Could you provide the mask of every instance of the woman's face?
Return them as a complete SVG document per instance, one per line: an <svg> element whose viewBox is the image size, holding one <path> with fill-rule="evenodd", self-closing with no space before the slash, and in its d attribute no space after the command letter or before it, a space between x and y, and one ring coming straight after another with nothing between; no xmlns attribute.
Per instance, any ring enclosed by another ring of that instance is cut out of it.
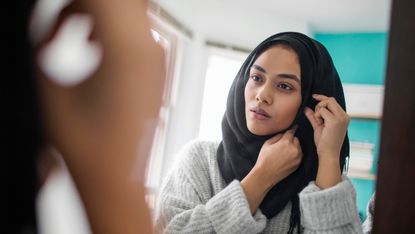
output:
<svg viewBox="0 0 415 234"><path fill-rule="evenodd" d="M284 45L278 45L268 49L259 56L251 67L249 74L249 79L245 87L245 110L247 125L250 132L260 136L273 134L283 130L289 127L294 119L301 104L301 71L298 57L294 50Z"/></svg>

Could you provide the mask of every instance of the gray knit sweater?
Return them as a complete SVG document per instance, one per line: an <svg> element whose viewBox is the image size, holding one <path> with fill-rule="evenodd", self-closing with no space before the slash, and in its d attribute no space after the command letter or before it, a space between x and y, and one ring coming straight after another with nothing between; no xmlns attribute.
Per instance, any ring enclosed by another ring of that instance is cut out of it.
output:
<svg viewBox="0 0 415 234"><path fill-rule="evenodd" d="M271 219L267 219L258 208L256 215L251 214L248 202L239 181L235 180L226 186L218 167L216 153L219 142L194 141L185 146L179 155L179 159L175 164L163 183L158 198L156 213L156 232L161 233L219 233L230 234L235 233L239 234L252 233L287 233L289 226L289 220L291 212L291 206L289 202L282 211ZM363 233L357 210L355 191L350 181L344 177L342 182L329 189L321 190L312 182L300 192L301 224L304 228L304 233Z"/></svg>
<svg viewBox="0 0 415 234"><path fill-rule="evenodd" d="M367 217L366 218L362 225L363 229L363 232L366 234L370 234L372 233L374 218L375 200L375 193L374 193L368 203L366 210Z"/></svg>

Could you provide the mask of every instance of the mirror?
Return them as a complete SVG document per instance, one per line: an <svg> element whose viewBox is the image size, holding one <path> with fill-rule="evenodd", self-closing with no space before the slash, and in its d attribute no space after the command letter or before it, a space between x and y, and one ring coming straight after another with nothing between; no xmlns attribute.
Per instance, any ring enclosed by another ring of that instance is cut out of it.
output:
<svg viewBox="0 0 415 234"><path fill-rule="evenodd" d="M326 0L308 1L304 0L294 1L267 1L263 0L253 1L241 0L213 1L181 0L158 0L152 3L152 11L159 26L163 25L176 35L175 47L176 51L170 101L165 110L168 116L165 121L166 126L163 136L159 135L163 143L153 157L150 175L151 179L150 187L157 188L174 160L174 157L184 144L195 138L201 138L221 140L221 120L225 108L226 98L230 85L242 63L250 51L260 42L272 34L283 31L298 31L318 40L329 50L344 85L347 107L352 118L348 129L351 146L351 154L348 173L357 191L357 201L361 219L365 218L366 205L374 190L375 185L380 133L389 26L391 0L349 1L334 1Z"/></svg>

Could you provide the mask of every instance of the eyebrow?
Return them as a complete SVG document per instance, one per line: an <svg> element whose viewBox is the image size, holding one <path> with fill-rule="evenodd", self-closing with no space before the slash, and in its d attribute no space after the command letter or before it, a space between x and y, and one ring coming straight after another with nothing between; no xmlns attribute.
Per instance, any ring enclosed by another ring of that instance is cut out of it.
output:
<svg viewBox="0 0 415 234"><path fill-rule="evenodd" d="M299 78L295 75L294 74L280 73L281 74L277 74L274 76L282 78L291 79L295 81L301 85L301 82ZM258 65L254 64L252 67L261 72L267 74L267 71L265 69Z"/></svg>

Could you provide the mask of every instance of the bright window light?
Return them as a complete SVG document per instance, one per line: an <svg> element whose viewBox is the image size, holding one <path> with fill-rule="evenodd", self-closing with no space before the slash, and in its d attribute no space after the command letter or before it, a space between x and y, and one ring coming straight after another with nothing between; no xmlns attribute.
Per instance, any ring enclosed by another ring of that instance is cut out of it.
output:
<svg viewBox="0 0 415 234"><path fill-rule="evenodd" d="M213 48L211 47L206 74L204 93L199 134L199 138L209 140L222 140L221 123L226 107L227 96L232 83L236 75L247 55L248 54L233 51Z"/></svg>

